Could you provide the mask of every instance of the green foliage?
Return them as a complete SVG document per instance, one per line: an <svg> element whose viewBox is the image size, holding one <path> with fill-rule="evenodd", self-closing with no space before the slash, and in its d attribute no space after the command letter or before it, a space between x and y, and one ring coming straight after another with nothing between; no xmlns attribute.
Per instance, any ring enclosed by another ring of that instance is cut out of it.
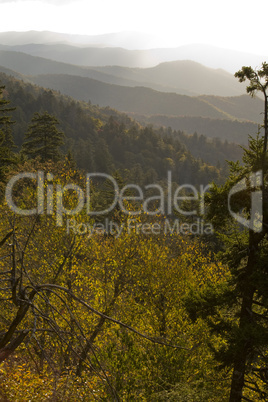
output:
<svg viewBox="0 0 268 402"><path fill-rule="evenodd" d="M15 155L13 151L15 147L11 130L11 126L13 123L10 116L9 112L13 111L15 109L8 107L10 101L4 98L4 93L5 87L1 85L0 90L0 200L2 197L2 191L3 191L2 187L5 177L9 165L15 162Z"/></svg>
<svg viewBox="0 0 268 402"><path fill-rule="evenodd" d="M193 324L188 320L182 300L191 288L203 288L207 282L214 284L222 282L228 273L222 265L214 262L213 258L197 239L175 235L144 235L134 230L124 230L119 238L96 233L81 236L66 232L66 228L55 226L55 214L26 217L13 215L5 205L1 204L0 229L3 235L0 240L0 298L2 307L0 341L0 356L3 360L3 350L7 345L11 354L0 366L1 390L11 399L30 400L44 400L48 398L91 401L95 399L124 401L135 400L161 400L164 390L168 396L176 395L178 384L184 383L179 397L201 399L213 393L209 382L223 381L217 389L217 395L225 396L229 378L215 371L212 356L207 346L208 334L206 325L199 319ZM33 172L41 170L53 173L55 183L62 185L74 181L83 188L85 184L81 172L75 169L72 160L67 159L63 161L42 163L39 159L24 162L17 171ZM17 205L23 200L31 208L35 202L36 187L32 185L14 189L14 198ZM136 225L142 222L154 223L146 216L136 217ZM84 222L87 217L82 211L76 218L78 222ZM65 195L66 206L74 201L70 193ZM125 224L127 218L117 215L118 224ZM25 337L18 344L20 334Z"/></svg>
<svg viewBox="0 0 268 402"><path fill-rule="evenodd" d="M28 129L25 135L25 141L22 147L22 153L31 158L40 157L41 161L44 162L50 160L57 161L61 156L59 149L63 144L64 133L59 131L56 126L59 124L58 120L46 112L42 114L35 113L31 121L31 124Z"/></svg>
<svg viewBox="0 0 268 402"><path fill-rule="evenodd" d="M263 155L267 152L268 130L268 97L267 93L268 83L268 63L262 62L262 68L254 70L250 67L243 66L242 69L235 73L235 77L239 78L240 83L249 80L249 84L246 88L247 92L253 97L255 96L256 92L261 91L264 97L264 122L263 126L264 128L263 151Z"/></svg>
<svg viewBox="0 0 268 402"><path fill-rule="evenodd" d="M43 114L45 110L51 115L55 116L60 123L65 135L65 144L62 151L66 153L71 149L78 167L90 172L95 171L102 171L111 174L116 170L120 170L120 173L127 182L132 181L139 170L140 184L156 182L166 179L167 169L171 168L174 180L181 183L189 181L194 185L201 183L205 184L211 180L220 181L221 171L221 166L215 167L218 160L224 166L224 160L230 157L236 160L241 155L233 151L233 146L216 142L212 145L202 138L197 140L188 138L180 132L173 132L168 129L154 129L150 127L144 128L128 117L109 108L102 108L86 103L78 102L58 94L40 89L3 75L3 80L8 88L10 98L17 108L13 114L16 121L14 129L14 136L16 144L19 148L24 140L24 135L34 113ZM212 154L213 158L207 156ZM193 157L191 152L193 148Z"/></svg>
<svg viewBox="0 0 268 402"><path fill-rule="evenodd" d="M215 155L221 162L227 159L237 159L236 153L239 152L237 144L247 145L248 133L256 132L258 125L260 121L259 110L252 111L252 99L248 99L247 95L242 97L236 97L232 98L232 102L226 102L225 98L218 99L215 97L208 98L210 102L214 102L217 104L222 102L221 107L226 107L229 103L233 106L235 102L238 112L242 110L243 115L237 116L235 120L222 119L194 116L170 116L162 115L142 116L142 118L137 115L132 116L145 124L152 124L156 126L161 126L170 127L177 132L181 137L180 132L189 133L197 133L201 136L206 136L206 141L203 140L201 155L197 147L195 150L196 156L202 158L208 162L214 163ZM213 154L210 154L209 146L212 139L218 141L219 148L213 150ZM228 149L225 150L225 141L228 141ZM259 98L255 98L254 102L259 103ZM186 136L185 141L193 142ZM204 142L208 142L206 147ZM181 140L184 142L183 135ZM243 121L237 120L243 118ZM225 157L220 155L224 153Z"/></svg>
<svg viewBox="0 0 268 402"><path fill-rule="evenodd" d="M144 234L137 229L144 223L150 226L158 222L159 217L135 216L134 229L128 230L128 218L116 208L110 216L123 229L119 237L98 231L81 235L57 226L54 206L49 204L49 214L26 216L14 215L3 201L0 205L0 300L1 304L0 325L0 374L2 391L9 399L32 400L60 400L169 401L226 400L230 381L228 370L219 371L218 361L230 367L250 338L247 354L247 378L255 380L264 394L266 384L260 378L264 376L267 358L267 278L265 274L268 244L266 236L258 240L254 271L248 273L249 235L233 224L228 213L226 197L231 187L254 169L264 166L261 152L262 138L251 138L249 150L244 151L244 167L233 161L229 179L221 186L214 184L208 197L209 213L216 229L221 232L221 254L215 257L197 236L175 234ZM128 178L141 185L165 181L170 169L174 183L206 184L210 180L221 181L220 169L194 158L188 150L195 141L202 152L217 146L196 135L191 138L171 130L142 127L127 117L108 108L101 109L88 103L84 104L14 81L9 81L11 98L16 100L16 137L18 145L34 112L22 151L29 157L7 173L7 180L19 172L45 171L53 173L53 185L75 183L85 190L85 176L74 163L85 169L113 174L121 189ZM13 196L17 206L36 208L36 184L28 182L14 187ZM241 302L253 285L256 305L242 327L239 320ZM100 184L94 185L91 203L103 207L112 197L111 183L105 182L103 194L105 199L99 198ZM250 192L247 188L245 193L234 199L232 206L238 210L244 205L246 216L250 208ZM59 160L59 149L63 144L63 134L56 128L60 120L67 138L65 150L72 149L74 157L68 152L67 158ZM78 203L74 193L65 191L64 206L72 208ZM74 217L80 225L97 223L83 211ZM1 144L12 149L12 137L6 135ZM51 181L46 176L44 186L51 189ZM130 201L126 207L135 209L136 205ZM56 193L48 200L55 205Z"/></svg>
<svg viewBox="0 0 268 402"><path fill-rule="evenodd" d="M241 192L232 197L232 211L241 212L243 208L245 218L249 219L251 206L251 190L248 179L250 174L262 168L263 178L263 195L267 190L267 155L263 156L263 138L256 138L250 137L249 148L244 150L243 167L238 163L232 163L230 176L223 186L214 185L207 198L209 207L208 214L218 232L222 245L222 249L218 256L221 261L227 264L230 269L231 275L221 287L217 284L212 286L208 285L201 290L191 290L185 300L185 305L191 318L195 321L199 316L205 319L216 338L211 337L211 347L214 352L215 357L222 365L233 368L233 378L230 401L240 401L241 393L250 400L267 400L267 381L261 374L267 365L268 329L266 316L268 311L267 296L268 285L266 268L268 263L267 254L267 213L264 202L263 220L264 226L262 232L258 233L239 227L229 212L227 200L230 189L243 178L246 178L247 188ZM239 379L236 375L239 370Z"/></svg>
<svg viewBox="0 0 268 402"><path fill-rule="evenodd" d="M242 69L235 73L235 77L239 78L239 82L244 82L249 79L250 83L246 89L249 94L253 97L257 91L265 92L268 86L268 63L264 62L262 64L262 68L257 70L255 70L251 67L245 66L242 67Z"/></svg>

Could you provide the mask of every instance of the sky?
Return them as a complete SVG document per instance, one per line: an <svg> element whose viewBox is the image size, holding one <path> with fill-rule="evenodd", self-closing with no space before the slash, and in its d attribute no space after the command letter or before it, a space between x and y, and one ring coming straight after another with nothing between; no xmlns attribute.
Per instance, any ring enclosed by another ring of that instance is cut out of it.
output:
<svg viewBox="0 0 268 402"><path fill-rule="evenodd" d="M46 30L54 32L93 35L126 31L135 31L156 36L155 47L173 47L196 43L200 43L262 55L268 55L267 27L266 20L268 9L268 0L255 0L249 3L244 0L226 0L222 1L210 0L165 0L160 2L156 0L42 0L36 1L22 0L0 0L0 32L11 31Z"/></svg>

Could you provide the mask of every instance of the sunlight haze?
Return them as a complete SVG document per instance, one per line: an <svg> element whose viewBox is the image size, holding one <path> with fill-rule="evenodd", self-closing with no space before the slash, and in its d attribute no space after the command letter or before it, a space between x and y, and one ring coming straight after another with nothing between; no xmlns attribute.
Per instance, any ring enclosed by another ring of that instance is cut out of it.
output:
<svg viewBox="0 0 268 402"><path fill-rule="evenodd" d="M46 30L56 32L87 35L97 35L116 32L132 31L146 34L144 41L140 47L146 48L155 47L173 47L195 43L200 43L258 54L266 54L266 39L265 24L260 24L258 16L252 19L252 11L242 0L234 1L217 2L210 0L185 2L168 0L164 2L138 0L134 2L102 0L96 2L83 0L79 1L67 0L19 1L0 0L0 14L4 17L1 22L1 32L10 31ZM267 2L263 0L256 0L253 7L257 11L264 16L268 8Z"/></svg>

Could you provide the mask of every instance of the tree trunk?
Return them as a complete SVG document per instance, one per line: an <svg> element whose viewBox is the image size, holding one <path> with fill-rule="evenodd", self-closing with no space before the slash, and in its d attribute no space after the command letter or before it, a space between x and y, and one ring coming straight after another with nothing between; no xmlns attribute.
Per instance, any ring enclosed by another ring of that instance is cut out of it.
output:
<svg viewBox="0 0 268 402"><path fill-rule="evenodd" d="M241 402L243 392L247 362L249 354L252 348L252 340L249 336L248 327L253 324L252 322L252 307L255 290L254 285L252 282L252 275L256 266L258 246L260 239L260 235L250 230L249 237L249 254L243 282L241 285L243 290L242 297L242 303L240 312L239 333L242 339L238 341L237 351L234 360L234 364L231 387L229 402Z"/></svg>
<svg viewBox="0 0 268 402"><path fill-rule="evenodd" d="M268 109L267 111L268 106L268 102L266 92L264 92L265 101L264 104L264 147L263 151L264 157L264 159L266 154L267 148L268 130L268 115L267 117Z"/></svg>

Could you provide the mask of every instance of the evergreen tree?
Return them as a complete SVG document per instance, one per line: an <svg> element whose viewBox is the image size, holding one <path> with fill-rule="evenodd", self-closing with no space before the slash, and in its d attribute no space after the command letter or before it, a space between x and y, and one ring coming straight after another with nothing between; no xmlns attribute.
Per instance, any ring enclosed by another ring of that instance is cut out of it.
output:
<svg viewBox="0 0 268 402"><path fill-rule="evenodd" d="M265 97L264 130L264 136L250 137L248 149L244 149L243 164L235 163L230 163L231 173L225 184L220 187L214 185L208 197L209 209L209 215L222 241L221 259L229 265L231 276L225 286L211 288L209 284L201 292L193 291L185 301L190 315L195 320L199 315L206 319L213 333L218 333L218 343L213 345L215 356L221 363L232 368L232 376L229 402L254 401L268 401L268 278L267 274L268 260L268 196L267 188L268 176L267 141L267 102L266 89L268 85L268 65L263 62L263 68L255 71L250 67L244 67L235 75L242 81L249 80L250 84L247 88L247 92L252 95L258 90L262 91ZM230 213L230 200L232 211L238 214L244 213L244 226L247 221L247 228L237 225ZM254 211L254 196L261 197L263 206L258 211ZM229 193L237 184L242 189L237 192ZM262 180L258 183L256 172L261 172Z"/></svg>
<svg viewBox="0 0 268 402"><path fill-rule="evenodd" d="M267 150L268 132L268 96L267 92L268 84L268 63L264 62L263 61L262 66L259 70L255 70L251 67L242 66L242 69L235 73L235 77L239 78L239 81L242 82L249 80L249 84L246 89L249 94L254 97L257 91L263 92L264 100L264 125L263 123L264 131L263 154L264 156Z"/></svg>
<svg viewBox="0 0 268 402"><path fill-rule="evenodd" d="M0 88L0 181L1 183L4 179L6 168L14 161L14 157L13 148L15 147L11 130L11 126L13 123L9 114L9 112L15 109L8 107L10 101L3 98L3 92L6 87L2 86Z"/></svg>
<svg viewBox="0 0 268 402"><path fill-rule="evenodd" d="M42 114L35 113L25 135L25 142L23 143L22 152L30 158L40 157L42 162L50 160L56 161L60 159L61 154L59 150L60 146L64 144L64 133L58 130L57 126L59 123L57 119L53 116L46 112Z"/></svg>

